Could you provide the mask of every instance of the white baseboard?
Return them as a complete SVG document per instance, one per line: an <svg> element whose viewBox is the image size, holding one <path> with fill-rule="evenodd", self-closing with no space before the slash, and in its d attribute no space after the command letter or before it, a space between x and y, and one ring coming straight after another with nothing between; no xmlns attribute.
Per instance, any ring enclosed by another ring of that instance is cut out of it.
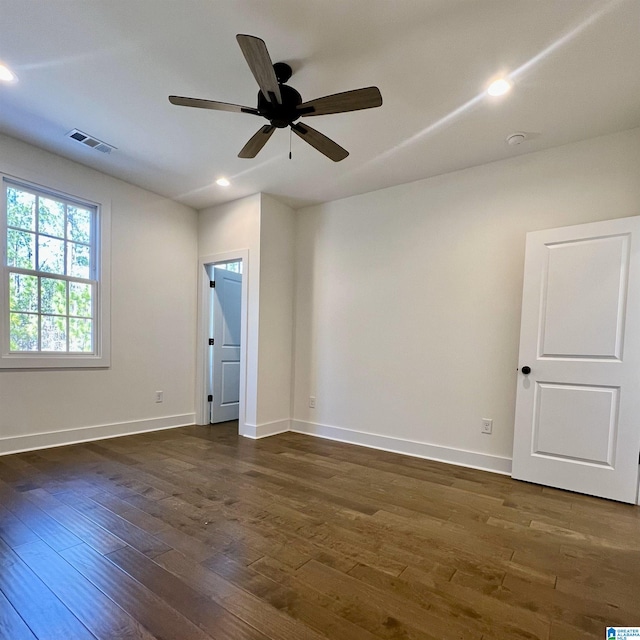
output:
<svg viewBox="0 0 640 640"><path fill-rule="evenodd" d="M256 425L246 423L240 426L240 435L253 439L258 439L290 431L396 453L509 475L511 471L511 459L497 456L363 432L344 428L297 420L284 419ZM0 438L0 456L34 450L49 448L191 425L195 423L195 413L86 427L42 433Z"/></svg>
<svg viewBox="0 0 640 640"><path fill-rule="evenodd" d="M91 426L57 431L0 438L0 455L5 455L40 449L49 448L142 433L191 425L195 423L195 413L186 414L102 425Z"/></svg>
<svg viewBox="0 0 640 640"><path fill-rule="evenodd" d="M240 435L253 439L258 439L290 431L291 420L287 419L258 424L260 425L253 425L246 423L240 427L239 431Z"/></svg>
<svg viewBox="0 0 640 640"><path fill-rule="evenodd" d="M489 471L505 475L511 475L511 459L503 457L425 443L406 440L338 427L297 420L291 420L291 431L323 438L426 459L477 469Z"/></svg>

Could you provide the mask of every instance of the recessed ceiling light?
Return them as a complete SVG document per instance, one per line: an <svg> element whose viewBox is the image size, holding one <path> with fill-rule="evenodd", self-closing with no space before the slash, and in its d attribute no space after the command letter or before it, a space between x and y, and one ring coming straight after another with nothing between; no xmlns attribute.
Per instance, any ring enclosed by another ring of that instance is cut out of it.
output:
<svg viewBox="0 0 640 640"><path fill-rule="evenodd" d="M225 187L230 186L230 181L226 178L223 177L216 180L216 184L220 186Z"/></svg>
<svg viewBox="0 0 640 640"><path fill-rule="evenodd" d="M16 75L4 64L0 63L0 81L9 83L17 81Z"/></svg>
<svg viewBox="0 0 640 640"><path fill-rule="evenodd" d="M512 85L507 79L502 78L492 82L487 89L487 93L492 96L500 96L505 94L510 91Z"/></svg>

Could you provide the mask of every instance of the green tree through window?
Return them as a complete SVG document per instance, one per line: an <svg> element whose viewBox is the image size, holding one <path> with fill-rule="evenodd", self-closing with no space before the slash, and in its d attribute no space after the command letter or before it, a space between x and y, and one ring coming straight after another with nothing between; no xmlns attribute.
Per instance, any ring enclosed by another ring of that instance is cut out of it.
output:
<svg viewBox="0 0 640 640"><path fill-rule="evenodd" d="M9 303L8 312L9 353L26 353L93 354L95 350L97 273L96 260L96 207L18 184L5 181L6 213L6 251L5 276L8 280Z"/></svg>

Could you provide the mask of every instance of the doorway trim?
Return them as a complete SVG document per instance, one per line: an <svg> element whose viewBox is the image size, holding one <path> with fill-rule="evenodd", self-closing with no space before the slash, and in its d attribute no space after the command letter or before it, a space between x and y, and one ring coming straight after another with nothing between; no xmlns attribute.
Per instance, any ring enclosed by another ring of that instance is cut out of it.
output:
<svg viewBox="0 0 640 640"><path fill-rule="evenodd" d="M249 249L240 249L227 252L200 257L198 261L198 300L196 366L196 425L210 425L209 403L207 399L207 359L211 305L208 304L210 293L209 276L206 268L220 263L242 261L241 319L239 414L239 431L243 433L246 422L247 355L248 324L247 319L248 299L249 263Z"/></svg>

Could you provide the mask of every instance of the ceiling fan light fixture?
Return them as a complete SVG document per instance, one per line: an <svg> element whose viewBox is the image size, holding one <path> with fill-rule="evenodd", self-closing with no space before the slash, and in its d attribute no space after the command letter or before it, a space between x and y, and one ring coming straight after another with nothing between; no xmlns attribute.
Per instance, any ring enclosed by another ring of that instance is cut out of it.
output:
<svg viewBox="0 0 640 640"><path fill-rule="evenodd" d="M216 179L216 184L222 187L226 187L230 186L230 182L227 178L223 177Z"/></svg>
<svg viewBox="0 0 640 640"><path fill-rule="evenodd" d="M12 83L17 81L17 76L4 64L0 63L0 81L8 83Z"/></svg>
<svg viewBox="0 0 640 640"><path fill-rule="evenodd" d="M510 91L512 87L511 82L505 78L501 78L494 81L488 86L487 91L488 94L495 97L504 95Z"/></svg>
<svg viewBox="0 0 640 640"><path fill-rule="evenodd" d="M246 159L255 158L276 129L290 127L292 131L325 156L335 162L345 159L350 153L323 134L310 127L295 122L301 117L343 113L382 106L382 97L379 89L373 86L342 92L303 102L300 94L292 87L284 83L290 78L292 70L288 63L280 62L273 64L264 41L258 37L239 33L236 38L248 65L260 89L257 108L204 99L173 95L167 97L172 105L244 113L262 117L269 121L269 125L264 125L248 140L237 157ZM215 181L220 186L229 186L229 182L223 178Z"/></svg>

